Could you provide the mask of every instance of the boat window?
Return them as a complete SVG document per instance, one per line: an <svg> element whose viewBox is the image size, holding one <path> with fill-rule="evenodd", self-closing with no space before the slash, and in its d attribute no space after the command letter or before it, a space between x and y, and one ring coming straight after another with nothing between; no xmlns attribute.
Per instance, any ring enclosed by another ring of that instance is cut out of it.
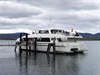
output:
<svg viewBox="0 0 100 75"><path fill-rule="evenodd" d="M32 40L32 38L28 38L27 41ZM24 41L26 41L26 38L21 39Z"/></svg>
<svg viewBox="0 0 100 75"><path fill-rule="evenodd" d="M66 31L63 33L67 36L71 35L69 34L71 33Z"/></svg>
<svg viewBox="0 0 100 75"><path fill-rule="evenodd" d="M57 38L58 42L63 42L61 38Z"/></svg>
<svg viewBox="0 0 100 75"><path fill-rule="evenodd" d="M51 33L54 34L57 32L55 30L51 30Z"/></svg>
<svg viewBox="0 0 100 75"><path fill-rule="evenodd" d="M47 30L39 30L40 35L41 34L45 34L44 33L46 34L50 32Z"/></svg>
<svg viewBox="0 0 100 75"><path fill-rule="evenodd" d="M58 30L52 29L51 32L53 34L60 33L64 33L64 31L62 30Z"/></svg>
<svg viewBox="0 0 100 75"><path fill-rule="evenodd" d="M56 38L51 38L51 40L56 40Z"/></svg>
<svg viewBox="0 0 100 75"><path fill-rule="evenodd" d="M26 38L23 38L24 41L26 41Z"/></svg>
<svg viewBox="0 0 100 75"><path fill-rule="evenodd" d="M50 42L50 38L40 38L36 40L39 42Z"/></svg>

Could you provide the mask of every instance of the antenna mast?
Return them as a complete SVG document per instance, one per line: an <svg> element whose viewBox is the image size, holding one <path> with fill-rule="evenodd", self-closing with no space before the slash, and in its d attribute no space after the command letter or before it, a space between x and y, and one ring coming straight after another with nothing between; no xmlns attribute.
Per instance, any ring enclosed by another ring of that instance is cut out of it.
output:
<svg viewBox="0 0 100 75"><path fill-rule="evenodd" d="M49 22L48 27L49 29L51 25L51 20L52 22L51 17L49 21L50 23Z"/></svg>

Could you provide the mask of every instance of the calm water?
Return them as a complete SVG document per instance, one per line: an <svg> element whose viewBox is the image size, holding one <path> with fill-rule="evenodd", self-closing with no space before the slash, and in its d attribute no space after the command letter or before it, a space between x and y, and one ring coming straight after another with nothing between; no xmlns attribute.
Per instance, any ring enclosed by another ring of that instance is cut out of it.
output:
<svg viewBox="0 0 100 75"><path fill-rule="evenodd" d="M88 51L84 54L74 54L62 55L58 55L58 54L54 57L52 54L48 55L44 54L46 53L37 53L36 55L33 53L31 53L27 58L25 52L23 52L21 57L19 57L19 54L18 49L16 53L14 51L14 46L0 46L0 75L100 75L100 41L85 41L83 42L87 45ZM6 41L1 41L4 42ZM15 42L14 40L13 42Z"/></svg>

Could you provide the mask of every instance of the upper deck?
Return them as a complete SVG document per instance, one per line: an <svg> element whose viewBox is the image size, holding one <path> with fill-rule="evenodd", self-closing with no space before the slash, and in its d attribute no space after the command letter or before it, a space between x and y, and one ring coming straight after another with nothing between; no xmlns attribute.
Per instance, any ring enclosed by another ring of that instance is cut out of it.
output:
<svg viewBox="0 0 100 75"><path fill-rule="evenodd" d="M40 34L65 34L65 31L64 30L56 29L42 29L37 32Z"/></svg>
<svg viewBox="0 0 100 75"><path fill-rule="evenodd" d="M77 38L82 38L81 34L80 36L79 33L75 32L77 31L70 32L60 29L42 29L37 32L40 34L59 34L67 36L69 38L74 38L72 37Z"/></svg>
<svg viewBox="0 0 100 75"><path fill-rule="evenodd" d="M39 32L34 34L28 35L28 38L32 38L30 39L35 38L46 38L44 39L49 38L51 39L54 38L60 39L66 41L72 41L70 42L75 41L76 41L82 38L82 36L73 32L69 32L59 29L42 29L38 31ZM25 36L22 37L25 38Z"/></svg>

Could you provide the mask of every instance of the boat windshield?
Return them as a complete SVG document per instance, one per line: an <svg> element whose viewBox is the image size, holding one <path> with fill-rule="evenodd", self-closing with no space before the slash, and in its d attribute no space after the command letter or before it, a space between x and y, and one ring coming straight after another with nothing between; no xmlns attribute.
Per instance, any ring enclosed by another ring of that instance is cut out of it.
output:
<svg viewBox="0 0 100 75"><path fill-rule="evenodd" d="M48 34L50 32L47 30L39 30L39 33L42 34Z"/></svg>
<svg viewBox="0 0 100 75"><path fill-rule="evenodd" d="M64 32L65 31L61 30L52 29L51 32L52 34L56 34L59 33L63 34Z"/></svg>
<svg viewBox="0 0 100 75"><path fill-rule="evenodd" d="M66 42L68 40L65 38L55 38L55 41L60 42ZM54 41L54 38L51 38L51 41Z"/></svg>
<svg viewBox="0 0 100 75"><path fill-rule="evenodd" d="M57 41L60 42L67 42L67 39L65 38L57 38Z"/></svg>
<svg viewBox="0 0 100 75"><path fill-rule="evenodd" d="M40 38L36 40L39 42L50 42L50 38Z"/></svg>

